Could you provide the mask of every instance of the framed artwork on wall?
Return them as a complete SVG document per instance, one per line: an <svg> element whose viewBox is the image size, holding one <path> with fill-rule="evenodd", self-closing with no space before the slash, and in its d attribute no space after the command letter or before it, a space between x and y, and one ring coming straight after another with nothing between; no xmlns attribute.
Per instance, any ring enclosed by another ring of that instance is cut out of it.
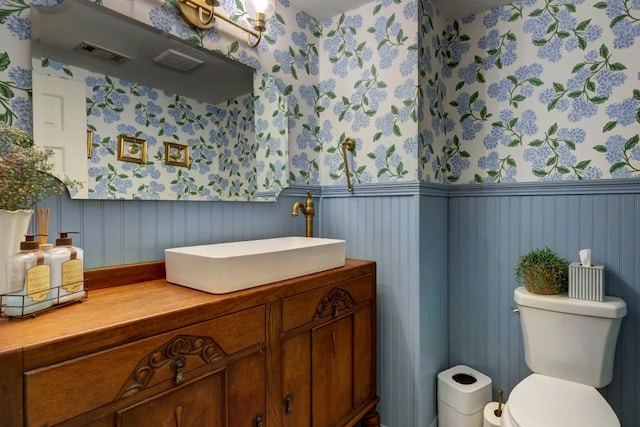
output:
<svg viewBox="0 0 640 427"><path fill-rule="evenodd" d="M184 167L188 168L190 164L190 159L189 146L181 144L170 142L165 141L165 164L168 165L175 166Z"/></svg>
<svg viewBox="0 0 640 427"><path fill-rule="evenodd" d="M93 154L93 131L91 130L87 130L86 133L87 153L87 158L91 158Z"/></svg>
<svg viewBox="0 0 640 427"><path fill-rule="evenodd" d="M123 161L145 164L146 163L147 147L147 142L146 140L124 135L118 135L118 160Z"/></svg>

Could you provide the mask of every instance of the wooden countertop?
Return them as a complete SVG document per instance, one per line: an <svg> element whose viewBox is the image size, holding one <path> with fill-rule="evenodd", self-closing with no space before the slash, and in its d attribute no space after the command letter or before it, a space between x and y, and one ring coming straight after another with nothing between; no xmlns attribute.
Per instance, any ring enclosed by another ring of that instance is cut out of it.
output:
<svg viewBox="0 0 640 427"><path fill-rule="evenodd" d="M367 274L375 274L375 262L347 259L344 267L222 295L215 295L172 284L163 279L152 280L90 291L89 296L85 301L42 313L34 318L18 319L0 319L0 353L22 349L25 369L32 369L110 347L207 320L225 314L239 311L302 291L314 289L324 285L330 280L336 282ZM97 276L121 278L117 268L98 269Z"/></svg>

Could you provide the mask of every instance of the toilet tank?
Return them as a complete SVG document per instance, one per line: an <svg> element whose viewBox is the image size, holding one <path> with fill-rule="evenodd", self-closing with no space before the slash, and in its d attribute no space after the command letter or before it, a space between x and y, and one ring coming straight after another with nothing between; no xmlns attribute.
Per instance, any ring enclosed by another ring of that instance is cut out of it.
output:
<svg viewBox="0 0 640 427"><path fill-rule="evenodd" d="M596 387L602 387L611 383L616 343L622 319L627 313L626 303L618 297L605 297L604 302L599 302L569 298L566 293L558 295L539 295L530 293L522 286L514 291L514 299L518 306L523 337L525 361L532 372L576 382Z"/></svg>

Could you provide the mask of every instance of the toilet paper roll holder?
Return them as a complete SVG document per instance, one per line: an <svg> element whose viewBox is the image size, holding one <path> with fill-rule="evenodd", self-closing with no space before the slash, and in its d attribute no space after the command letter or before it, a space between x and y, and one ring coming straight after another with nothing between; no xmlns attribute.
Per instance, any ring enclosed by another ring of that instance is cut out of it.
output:
<svg viewBox="0 0 640 427"><path fill-rule="evenodd" d="M498 392L498 408L494 410L494 415L497 417L501 417L502 413L502 409L503 393L504 393L502 389L499 389Z"/></svg>

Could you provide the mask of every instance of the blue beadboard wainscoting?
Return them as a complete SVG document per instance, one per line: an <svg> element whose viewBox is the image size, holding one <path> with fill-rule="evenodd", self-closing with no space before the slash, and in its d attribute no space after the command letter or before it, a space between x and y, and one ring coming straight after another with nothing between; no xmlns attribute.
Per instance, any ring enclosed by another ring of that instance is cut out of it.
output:
<svg viewBox="0 0 640 427"><path fill-rule="evenodd" d="M493 379L494 398L497 388L504 389L507 397L510 390L529 373L524 361L519 318L512 313L514 289L520 285L515 281L514 269L520 256L533 248L548 246L570 261L577 261L580 248L592 248L592 262L605 265L606 294L621 297L628 304L628 314L623 320L617 346L613 382L601 391L619 417L623 427L640 426L640 239L640 183L636 180L612 180L593 183L521 184L493 186L458 186L449 188L449 365L466 364L487 374Z"/></svg>
<svg viewBox="0 0 640 427"><path fill-rule="evenodd" d="M447 200L445 191L436 187L409 187L405 184L354 188L354 197L340 190L323 190L320 214L321 222L320 235L327 237L347 239L347 257L370 259L377 262L378 304L378 356L377 384L381 401L379 407L383 425L391 427L415 426L426 427L432 423L436 414L435 374L447 367L447 292L446 288L447 220Z"/></svg>

